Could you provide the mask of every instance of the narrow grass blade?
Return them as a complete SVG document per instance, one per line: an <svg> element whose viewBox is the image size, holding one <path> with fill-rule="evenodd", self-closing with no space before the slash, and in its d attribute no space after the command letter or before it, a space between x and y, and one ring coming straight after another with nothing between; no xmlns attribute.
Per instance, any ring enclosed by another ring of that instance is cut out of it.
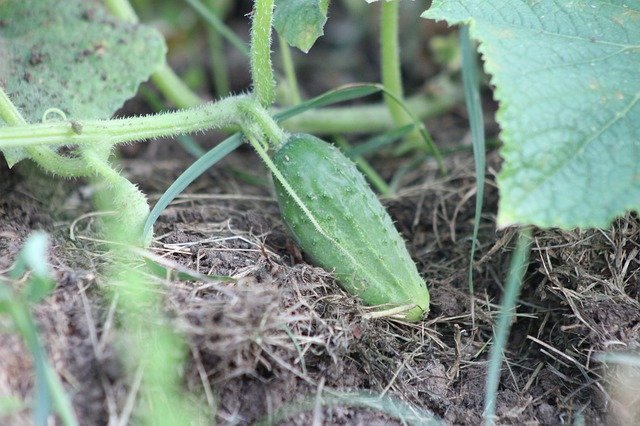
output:
<svg viewBox="0 0 640 426"><path fill-rule="evenodd" d="M340 392L327 391L318 395L311 395L298 403L288 405L282 408L273 415L256 423L256 425L265 426L279 424L286 419L301 412L312 410L320 404L322 406L347 406L367 408L384 413L398 420L404 424L412 425L435 426L443 424L433 414L425 412L399 400L386 396L382 396L364 392Z"/></svg>
<svg viewBox="0 0 640 426"><path fill-rule="evenodd" d="M495 424L496 397L500 379L500 372L503 359L503 353L509 333L510 327L515 311L516 300L518 296L526 269L530 250L531 234L531 228L525 228L520 231L516 248L512 256L506 284L501 302L501 306L494 334L489 356L487 376L485 388L485 406L483 416L485 420L485 425L490 426Z"/></svg>
<svg viewBox="0 0 640 426"><path fill-rule="evenodd" d="M473 267L484 197L486 156L486 148L483 115L479 86L478 70L476 53L469 33L469 27L465 25L460 28L460 42L462 54L462 70L465 98L472 138L476 179L476 190L474 223L471 247L469 258L468 284L471 301L472 322L475 323L474 302Z"/></svg>
<svg viewBox="0 0 640 426"><path fill-rule="evenodd" d="M390 189L387 183L367 161L360 155L352 156L347 153L356 164L359 169L379 194L386 196L391 195ZM335 139L335 141L342 151L348 152L353 151L353 149L345 137L340 136Z"/></svg>
<svg viewBox="0 0 640 426"><path fill-rule="evenodd" d="M178 195L190 184L203 173L241 145L243 140L241 133L236 133L219 144L197 160L179 176L161 197L151 211L144 226L144 233L145 239L149 239L154 224L162 212L171 202L174 198Z"/></svg>
<svg viewBox="0 0 640 426"><path fill-rule="evenodd" d="M241 39L216 15L212 12L199 0L185 0L208 24L215 29L235 47L246 56L249 57L249 46Z"/></svg>
<svg viewBox="0 0 640 426"><path fill-rule="evenodd" d="M206 151L198 144L194 138L188 135L179 135L177 138L179 142L188 154L196 158L199 158L206 154Z"/></svg>
<svg viewBox="0 0 640 426"><path fill-rule="evenodd" d="M383 87L382 91L389 98L396 102L406 113L411 119L419 134L425 143L428 150L434 157L442 174L446 173L446 168L443 161L442 155L431 135L423 123L411 110L408 106L407 102L388 91Z"/></svg>
<svg viewBox="0 0 640 426"><path fill-rule="evenodd" d="M594 358L598 361L605 363L617 364L640 368L640 353L620 352L611 352L609 353L596 354Z"/></svg>
<svg viewBox="0 0 640 426"><path fill-rule="evenodd" d="M364 97L382 91L383 87L379 84L367 83L360 83L356 84L351 84L342 86L327 92L314 98L292 107L286 109L274 115L274 119L279 122L286 120L309 110L337 103Z"/></svg>
<svg viewBox="0 0 640 426"><path fill-rule="evenodd" d="M409 124L392 130L383 134L374 137L362 144L348 150L345 154L350 157L356 157L365 155L376 151L401 139L413 131L415 128L415 124Z"/></svg>
<svg viewBox="0 0 640 426"><path fill-rule="evenodd" d="M32 274L22 294L18 294L4 284L0 284L0 312L8 313L11 317L15 327L22 337L34 360L35 374L34 421L36 425L47 425L48 419L53 407L65 426L74 426L78 424L69 399L59 379L48 362L45 351L40 341L37 327L30 311L29 300L39 300L51 291L53 287L48 264L47 253L49 246L49 240L46 234L38 232L31 235L25 243L11 272L11 278L19 279L29 270Z"/></svg>

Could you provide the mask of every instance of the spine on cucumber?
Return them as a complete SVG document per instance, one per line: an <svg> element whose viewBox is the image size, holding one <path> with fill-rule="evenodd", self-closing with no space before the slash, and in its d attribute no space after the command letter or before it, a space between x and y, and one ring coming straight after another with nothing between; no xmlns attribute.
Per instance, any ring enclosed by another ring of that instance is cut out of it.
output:
<svg viewBox="0 0 640 426"><path fill-rule="evenodd" d="M346 291L361 298L365 304L385 309L407 307L398 317L408 321L419 321L429 309L429 296L426 286L408 252L405 243L394 226L390 217L353 163L335 147L311 135L297 134L290 137L278 150L272 160L295 194L294 196L274 177L278 200L284 221L302 249L315 263L333 273Z"/></svg>

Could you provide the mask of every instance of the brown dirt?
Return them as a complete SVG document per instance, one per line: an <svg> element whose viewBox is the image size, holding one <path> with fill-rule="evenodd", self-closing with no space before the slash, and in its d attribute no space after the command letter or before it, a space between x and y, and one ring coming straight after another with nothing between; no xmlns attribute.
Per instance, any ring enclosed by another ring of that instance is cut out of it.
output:
<svg viewBox="0 0 640 426"><path fill-rule="evenodd" d="M433 304L428 320L416 325L361 318L364 307L342 292L327 273L304 262L285 231L269 189L251 186L232 178L231 166L256 164L254 155L243 151L195 183L193 194L183 196L160 217L153 246L157 253L200 273L235 276L237 283L175 282L167 286L166 306L189 343L191 358L185 386L200 393L211 388L218 419L223 424L254 422L318 392L365 390L397 398L438 416L449 424L478 424L481 420L487 352L512 244L513 230L496 231L494 225L496 191L490 175L475 271L475 323L472 319L466 278L472 221L474 183L468 154L449 157L450 175L440 179L430 163L405 178L409 184L395 197L385 202L431 289ZM609 387L621 373L596 361L593 354L609 349L638 350L640 315L638 308L638 220L630 215L605 231L536 231L531 260L509 344L497 405L500 423L556 424L584 418L593 425L631 417L628 394ZM1 267L6 270L30 230L43 229L53 234L55 245L50 257L59 284L53 295L36 307L35 313L48 353L71 395L82 424L104 424L124 403L127 379L118 366L107 321L109 310L98 284L101 249L93 240L98 224L94 216L79 217L91 209L83 184L60 183L44 192L38 179L23 180L3 169L0 233ZM0 333L0 390L24 398L33 386L29 358L16 336L6 331ZM392 420L374 411L340 405L296 414L282 424L308 424L315 414L328 424L383 424ZM180 161L160 162L152 178L144 181L149 172L147 155L162 155L155 148L126 163L126 171L150 193L158 193L186 164ZM75 241L69 241L69 229L75 219ZM29 423L26 411L16 418Z"/></svg>
<svg viewBox="0 0 640 426"><path fill-rule="evenodd" d="M314 407L316 394L328 398L337 392L364 391L392 397L443 420L445 424L480 424L482 417L487 356L516 231L495 229L497 154L490 154L484 212L474 270L474 298L470 297L467 281L475 195L472 158L468 152L447 156L448 175L443 178L429 161L403 178L397 196L384 200L430 288L433 308L425 321L414 326L382 319L362 319L366 308L342 292L328 273L307 263L286 233L269 187L250 184L238 177L239 170L267 182L266 175L252 151L242 148L201 178L161 216L156 228L155 253L203 274L235 276L235 283L164 280L166 310L188 343L190 354L184 387L201 395L220 424L250 424L276 414L281 408L311 401L311 409L295 412L279 424L392 424L398 421L375 410L344 404ZM532 253L506 351L497 403L498 424L630 424L639 420L639 371L605 364L596 357L604 351L640 351L640 220L629 214L605 230L579 231L535 230ZM108 303L100 276L106 260L99 239L99 219L92 214L91 188L84 183L55 179L24 168L21 174L8 171L0 157L0 276L4 276L29 233L38 228L49 232L54 243L50 258L58 284L53 294L33 309L49 357L71 397L81 425L102 425L118 419L124 408L132 380L118 361L112 306ZM353 23L334 10L324 39L308 57L294 53L307 96L347 82L377 79L375 35L356 29L351 41L334 35ZM126 172L154 201L191 162L175 143L128 147L123 164ZM33 380L30 357L4 317L0 316L0 397L28 398L32 394ZM439 144L454 146L468 140L464 107L426 123ZM404 65L410 93L439 71L425 48L414 46L409 56L417 60ZM230 55L234 91L244 90L248 81L245 59ZM31 424L28 409L0 418L0 424ZM239 2L232 27L245 29L249 2ZM388 179L402 161L383 160L373 165ZM145 113L147 108L139 99L130 103L122 114ZM487 101L488 134L495 137L497 129L491 118L496 106ZM210 147L220 135L205 135L200 141ZM427 26L428 36L445 31L441 26Z"/></svg>

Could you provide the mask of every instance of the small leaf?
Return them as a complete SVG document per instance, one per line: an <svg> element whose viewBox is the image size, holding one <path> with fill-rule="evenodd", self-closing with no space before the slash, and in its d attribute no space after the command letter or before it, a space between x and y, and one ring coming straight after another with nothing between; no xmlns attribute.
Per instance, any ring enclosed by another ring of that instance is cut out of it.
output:
<svg viewBox="0 0 640 426"><path fill-rule="evenodd" d="M148 79L151 73L164 61L165 47L163 37L152 28L121 22L110 16L98 0L0 0L0 84L13 102L29 122L39 122L47 108L59 108L70 118L97 119L109 118L124 102L135 94L140 83ZM10 166L27 157L23 149L4 149L5 156Z"/></svg>
<svg viewBox="0 0 640 426"><path fill-rule="evenodd" d="M628 210L640 210L640 81L637 77L640 66L640 0L563 1L549 0L526 1L522 0L481 1L475 0L434 0L431 8L422 17L445 20L450 24L469 23L472 37L479 39L487 73L491 74L500 108L497 118L502 130L504 165L498 179L500 194L498 221L503 226L516 223L533 224L544 227L607 227L615 217Z"/></svg>
<svg viewBox="0 0 640 426"><path fill-rule="evenodd" d="M20 279L28 270L32 273L23 291L23 295L26 300L33 303L38 302L48 295L55 288L55 284L51 278L51 272L49 267L47 254L50 245L48 235L43 232L34 232L26 241L11 272L12 279ZM0 300L6 300L11 293L4 289L0 289Z"/></svg>
<svg viewBox="0 0 640 426"><path fill-rule="evenodd" d="M289 44L298 48L307 54L317 39L324 34L323 28L327 20L327 12L329 0L276 0L273 22L274 27L282 37L284 37Z"/></svg>

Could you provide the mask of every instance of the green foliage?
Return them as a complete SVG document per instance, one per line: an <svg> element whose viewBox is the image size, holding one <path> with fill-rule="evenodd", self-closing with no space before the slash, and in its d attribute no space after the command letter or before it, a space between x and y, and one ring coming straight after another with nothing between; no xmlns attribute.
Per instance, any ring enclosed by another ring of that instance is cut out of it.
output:
<svg viewBox="0 0 640 426"><path fill-rule="evenodd" d="M496 97L501 103L498 120L502 128L504 166L498 180L500 191L498 224L528 223L546 227L605 227L617 216L630 209L640 209L640 80L636 78L640 64L640 2L611 0L594 2L583 0L570 2L505 0L498 2L470 0L436 0L423 17L445 20L451 24L469 23L472 36L479 40L487 71L492 74Z"/></svg>
<svg viewBox="0 0 640 426"><path fill-rule="evenodd" d="M54 287L50 274L47 258L49 243L47 235L37 231L29 237L26 242L10 272L10 279L16 281L21 279L26 274L30 274L26 284L22 290L18 292L0 280L0 314L6 314L11 318L15 331L20 334L32 356L35 368L35 383L33 407L34 423L38 425L45 425L52 409L59 415L62 425L69 426L74 426L78 424L70 401L58 377L46 358L46 352L40 341L37 326L31 314L31 303L40 300L51 293ZM11 412L12 408L19 409L11 399L0 400L0 417Z"/></svg>
<svg viewBox="0 0 640 426"><path fill-rule="evenodd" d="M317 39L324 34L324 26L327 20L327 13L329 0L276 0L273 22L273 26L278 32L289 44L298 48L305 53L309 51Z"/></svg>
<svg viewBox="0 0 640 426"><path fill-rule="evenodd" d="M293 135L275 154L273 162L290 187L286 188L278 178L274 179L282 215L290 230L302 248L317 264L334 273L347 291L362 298L365 303L383 309L406 308L398 317L410 321L419 321L429 308L429 294L421 277L390 217L353 163L334 147L319 139L309 135Z"/></svg>
<svg viewBox="0 0 640 426"><path fill-rule="evenodd" d="M109 117L128 99L134 95L139 84L147 79L157 66L164 62L165 47L163 38L158 32L148 27L123 23L110 16L98 2L88 2L80 0L67 0L62 2L50 0L0 0L0 60L0 81L13 102L29 122L39 122L48 108L58 108L71 119L86 118L96 119ZM23 149L3 149L9 166L27 157Z"/></svg>

